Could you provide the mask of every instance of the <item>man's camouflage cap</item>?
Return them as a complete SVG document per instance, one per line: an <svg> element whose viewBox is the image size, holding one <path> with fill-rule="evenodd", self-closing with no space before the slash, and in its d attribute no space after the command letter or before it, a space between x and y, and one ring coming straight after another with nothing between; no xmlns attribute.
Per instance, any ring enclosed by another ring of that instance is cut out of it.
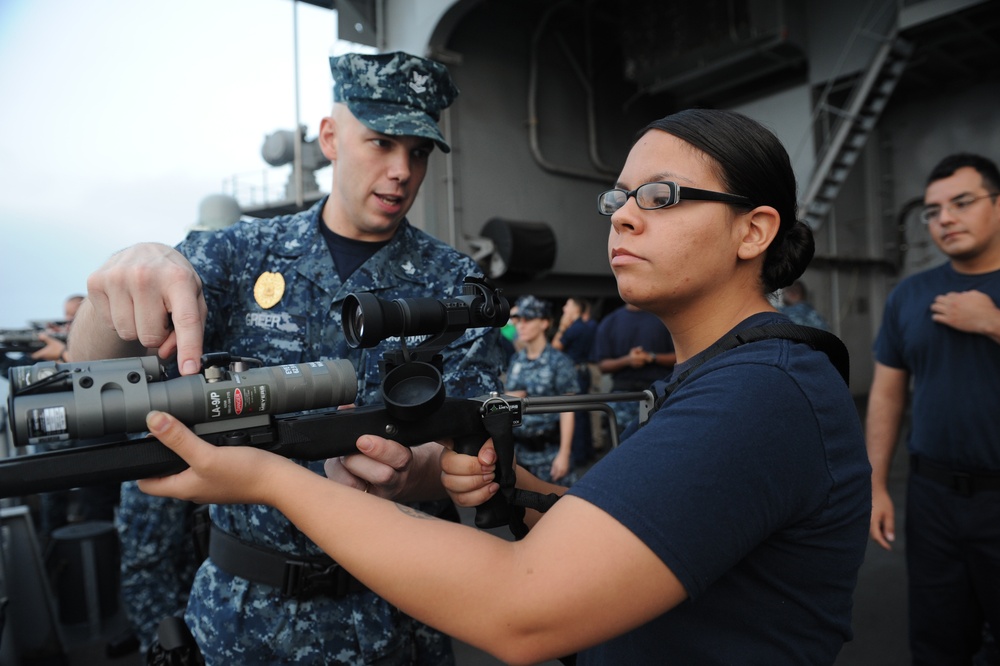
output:
<svg viewBox="0 0 1000 666"><path fill-rule="evenodd" d="M524 295L517 299L516 303L517 311L516 316L526 319L551 318L551 310L548 303L532 295Z"/></svg>
<svg viewBox="0 0 1000 666"><path fill-rule="evenodd" d="M334 102L344 103L358 120L374 131L393 136L416 136L432 139L446 153L451 151L437 124L441 111L454 101L459 92L445 66L439 63L402 52L373 55L354 53L331 57L330 62L334 85Z"/></svg>

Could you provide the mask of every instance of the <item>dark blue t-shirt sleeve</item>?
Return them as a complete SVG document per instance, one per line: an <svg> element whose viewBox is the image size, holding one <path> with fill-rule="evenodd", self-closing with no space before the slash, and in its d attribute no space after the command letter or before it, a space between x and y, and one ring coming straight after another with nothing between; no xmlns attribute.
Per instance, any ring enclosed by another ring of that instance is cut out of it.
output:
<svg viewBox="0 0 1000 666"><path fill-rule="evenodd" d="M574 485L569 492L597 505L642 539L674 573L694 599L775 531L817 508L831 484L821 448L819 429L810 404L794 380L777 367L738 365L697 372L646 425L636 431Z"/></svg>
<svg viewBox="0 0 1000 666"><path fill-rule="evenodd" d="M887 300L883 313L882 322L873 345L873 351L875 360L884 365L899 369L906 369L906 363L903 357L903 343L902 332L899 326L900 319L899 306L899 291L894 291Z"/></svg>

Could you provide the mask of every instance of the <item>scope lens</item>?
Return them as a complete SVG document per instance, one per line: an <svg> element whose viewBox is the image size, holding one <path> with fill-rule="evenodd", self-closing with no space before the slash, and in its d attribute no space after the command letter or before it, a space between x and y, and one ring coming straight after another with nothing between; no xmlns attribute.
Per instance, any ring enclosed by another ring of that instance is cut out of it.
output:
<svg viewBox="0 0 1000 666"><path fill-rule="evenodd" d="M384 336L383 314L381 301L371 293L348 294L342 308L343 329L349 345L353 348L363 347L368 348L375 346Z"/></svg>
<svg viewBox="0 0 1000 666"><path fill-rule="evenodd" d="M365 321L363 310L359 304L355 311L353 322L353 326L356 331L358 340L364 336Z"/></svg>

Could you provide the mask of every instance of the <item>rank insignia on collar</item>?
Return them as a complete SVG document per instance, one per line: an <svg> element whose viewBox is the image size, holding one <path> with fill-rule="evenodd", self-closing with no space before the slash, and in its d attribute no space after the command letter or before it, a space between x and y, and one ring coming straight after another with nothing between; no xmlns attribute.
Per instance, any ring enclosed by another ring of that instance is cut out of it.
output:
<svg viewBox="0 0 1000 666"><path fill-rule="evenodd" d="M254 287L254 296L255 300L259 306L265 309L270 309L279 302L284 292L285 286L285 282L283 277L280 273L264 272L258 278Z"/></svg>

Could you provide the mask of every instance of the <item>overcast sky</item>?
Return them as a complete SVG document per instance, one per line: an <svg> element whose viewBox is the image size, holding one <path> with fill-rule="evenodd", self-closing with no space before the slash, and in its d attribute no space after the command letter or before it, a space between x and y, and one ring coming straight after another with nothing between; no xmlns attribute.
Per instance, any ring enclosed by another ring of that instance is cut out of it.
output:
<svg viewBox="0 0 1000 666"><path fill-rule="evenodd" d="M248 181L268 167L259 154L265 136L278 129L293 129L295 122L294 9L289 0L5 0L0 7L0 328L22 328L31 320L61 318L64 297L86 289L85 278L115 251L140 241L179 242L197 216L199 203L207 195L221 192L235 174ZM298 11L300 118L313 137L332 102L328 55L363 48L336 40L336 14L299 2ZM270 178L283 184L290 166ZM328 190L326 171L320 173L320 187Z"/></svg>

